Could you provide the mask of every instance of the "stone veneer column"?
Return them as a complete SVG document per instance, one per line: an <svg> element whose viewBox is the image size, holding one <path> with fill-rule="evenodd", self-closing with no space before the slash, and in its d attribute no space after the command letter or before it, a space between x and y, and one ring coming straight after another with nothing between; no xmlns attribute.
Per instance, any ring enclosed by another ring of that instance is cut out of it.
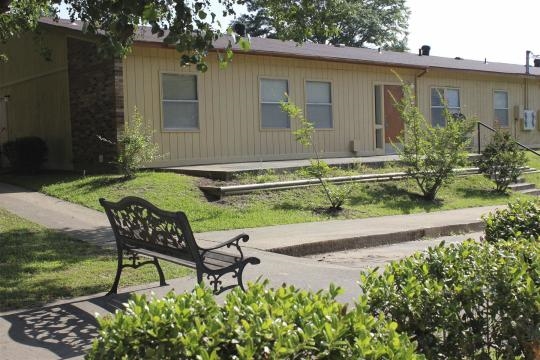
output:
<svg viewBox="0 0 540 360"><path fill-rule="evenodd" d="M98 136L117 142L118 131L123 130L124 120L123 97L123 79L122 60L116 59L104 58L98 55L96 43L73 38L67 39L70 107L73 161L74 169L92 171L104 171L116 169L113 163L116 159L118 154L118 146L100 140Z"/></svg>

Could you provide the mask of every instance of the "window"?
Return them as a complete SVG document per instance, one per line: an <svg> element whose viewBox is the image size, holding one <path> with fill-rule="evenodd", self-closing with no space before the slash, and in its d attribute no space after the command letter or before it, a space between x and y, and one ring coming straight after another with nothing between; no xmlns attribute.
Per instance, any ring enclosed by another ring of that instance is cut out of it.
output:
<svg viewBox="0 0 540 360"><path fill-rule="evenodd" d="M286 94L288 91L288 81L280 79L260 79L261 103L261 120L262 128L290 128L290 120L288 114L282 111L280 105L280 101L287 101Z"/></svg>
<svg viewBox="0 0 540 360"><path fill-rule="evenodd" d="M332 114L331 83L318 81L306 81L306 88L307 99L306 104L306 111L307 119L313 123L315 128L333 128Z"/></svg>
<svg viewBox="0 0 540 360"><path fill-rule="evenodd" d="M163 130L190 130L199 128L198 117L197 75L162 74L162 108Z"/></svg>
<svg viewBox="0 0 540 360"><path fill-rule="evenodd" d="M508 99L508 93L505 91L494 91L494 110L495 120L499 126L504 127L509 127Z"/></svg>
<svg viewBox="0 0 540 360"><path fill-rule="evenodd" d="M447 88L431 88L431 118L432 126L436 126L443 127L447 124L444 116L444 109L446 105L451 114L460 114L460 98L459 89Z"/></svg>

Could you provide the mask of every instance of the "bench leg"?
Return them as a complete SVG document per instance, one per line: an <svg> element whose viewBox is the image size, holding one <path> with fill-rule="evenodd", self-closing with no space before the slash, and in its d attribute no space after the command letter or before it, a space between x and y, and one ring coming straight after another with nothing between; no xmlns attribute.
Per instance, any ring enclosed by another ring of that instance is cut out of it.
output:
<svg viewBox="0 0 540 360"><path fill-rule="evenodd" d="M203 281L203 273L197 269L197 280L198 284L201 284Z"/></svg>
<svg viewBox="0 0 540 360"><path fill-rule="evenodd" d="M243 274L244 266L243 266L239 268L237 273L236 275L238 283L238 285L245 293L245 289L243 283Z"/></svg>
<svg viewBox="0 0 540 360"><path fill-rule="evenodd" d="M168 285L165 280L164 274L157 258L155 256L153 259L154 264L156 267L159 275L160 281L160 286L163 286Z"/></svg>
<svg viewBox="0 0 540 360"><path fill-rule="evenodd" d="M118 258L117 270L114 282L111 289L110 290L106 295L106 296L114 294L117 294L117 290L121 274L123 267L123 251L119 249L117 258Z"/></svg>

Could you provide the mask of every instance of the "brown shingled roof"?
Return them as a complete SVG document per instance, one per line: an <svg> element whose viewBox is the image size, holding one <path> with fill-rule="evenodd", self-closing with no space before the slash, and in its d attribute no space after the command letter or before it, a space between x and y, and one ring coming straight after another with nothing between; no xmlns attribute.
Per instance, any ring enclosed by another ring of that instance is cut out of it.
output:
<svg viewBox="0 0 540 360"><path fill-rule="evenodd" d="M366 48L344 47L311 43L306 43L299 45L294 42L262 38L251 38L251 49L247 54L253 54L300 58L327 61L356 63L424 69L446 69L468 71L476 71L492 73L518 75L525 75L525 65L488 62L432 56L422 56L407 52L380 51ZM163 44L163 38L156 37L147 27L140 27L136 38L136 44ZM72 23L68 20L61 19L58 23L48 18L44 18L39 21L44 24L81 31L82 27L81 22ZM220 38L214 45L216 49L224 49L228 43L228 38ZM530 75L535 76L540 76L540 68L530 67ZM235 46L236 51L240 49Z"/></svg>

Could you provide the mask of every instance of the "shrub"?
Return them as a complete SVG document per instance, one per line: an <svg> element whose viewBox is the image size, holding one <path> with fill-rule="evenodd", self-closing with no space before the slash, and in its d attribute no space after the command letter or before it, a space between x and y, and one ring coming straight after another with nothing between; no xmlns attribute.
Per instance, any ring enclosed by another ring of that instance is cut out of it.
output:
<svg viewBox="0 0 540 360"><path fill-rule="evenodd" d="M538 239L540 236L540 205L538 201L526 200L528 201L518 201L508 204L508 208L503 209L499 209L483 217L485 228L485 241L494 242L501 240L514 240L519 238Z"/></svg>
<svg viewBox="0 0 540 360"><path fill-rule="evenodd" d="M140 169L143 163L150 162L156 158L158 151L158 146L153 142L151 133L146 127L143 119L136 108L130 123L126 123L124 130L118 141L120 151L118 161L122 173L127 177L133 177L136 170Z"/></svg>
<svg viewBox="0 0 540 360"><path fill-rule="evenodd" d="M157 158L158 150L158 145L153 142L152 137L151 130L147 128L142 117L135 107L134 113L130 121L125 124L123 133L119 136L118 141L119 153L117 161L120 172L127 178L131 178L135 176L137 170L141 168L144 163L149 162ZM117 144L111 140L98 135L99 140L112 144Z"/></svg>
<svg viewBox="0 0 540 360"><path fill-rule="evenodd" d="M361 274L361 286L370 308L375 314L384 314L388 319L398 323L398 328L412 336L412 340L417 341L421 352L429 359L511 359L518 358L535 359L534 351L540 350L540 243L523 240L511 242L487 243L466 242L462 244L446 246L442 245L389 265L381 274L375 270Z"/></svg>
<svg viewBox="0 0 540 360"><path fill-rule="evenodd" d="M228 294L222 306L218 305L210 290L204 287L196 287L193 292L180 295L170 293L163 299L148 300L143 296L135 295L128 303L125 311L117 311L114 317L99 318L100 330L87 359L117 358L136 359L387 359L417 359L424 358L415 354L415 347L406 336L396 332L396 324L387 322L366 312L366 306L361 302L350 311L334 299L340 290L331 286L329 291L312 292L299 290L291 286L273 290L260 283L251 286L245 293L237 288Z"/></svg>
<svg viewBox="0 0 540 360"><path fill-rule="evenodd" d="M395 105L404 121L405 127L398 139L402 146L395 147L401 161L406 168L406 172L415 180L423 195L428 200L434 200L438 192L442 186L451 182L455 178L454 168L467 165L468 153L467 149L470 143L470 139L468 135L474 127L474 122L466 119L462 116L453 116L446 107L444 113L447 125L443 127L432 127L426 120L415 103L412 87L402 81L404 96Z"/></svg>
<svg viewBox="0 0 540 360"><path fill-rule="evenodd" d="M32 137L22 137L15 140L6 142L3 146L3 151L9 161L12 168L17 172L27 174L33 174L39 171L42 165L47 159L48 148L44 140L38 137Z"/></svg>
<svg viewBox="0 0 540 360"><path fill-rule="evenodd" d="M495 183L497 192L505 192L510 184L516 181L522 173L527 160L524 152L520 150L518 145L511 136L509 132L505 131L497 130L494 135L491 141L482 152L482 157L478 163L479 170L491 178Z"/></svg>

